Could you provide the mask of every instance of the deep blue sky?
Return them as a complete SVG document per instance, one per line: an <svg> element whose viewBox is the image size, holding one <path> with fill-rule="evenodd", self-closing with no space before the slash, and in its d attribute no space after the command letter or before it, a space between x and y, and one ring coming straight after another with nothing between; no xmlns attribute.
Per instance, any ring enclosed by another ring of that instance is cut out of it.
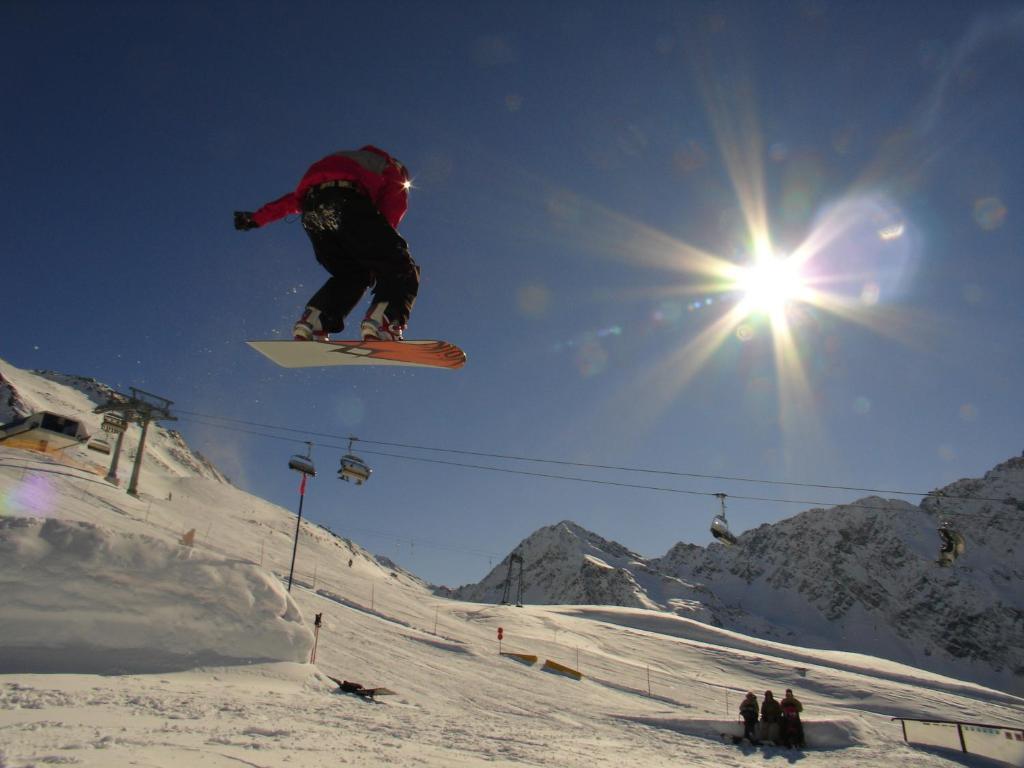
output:
<svg viewBox="0 0 1024 768"><path fill-rule="evenodd" d="M268 437L270 425L374 441L680 472L917 491L979 474L1021 450L1022 316L1024 11L1010 3L803 2L91 3L3 2L1 8L0 226L4 274L0 355L15 365L93 376L118 388L139 387L175 400L185 436L243 487L294 509L297 481L284 464L302 445ZM309 488L305 513L436 583L473 582L535 528L568 518L647 555L661 555L678 540L708 543L707 523L718 502L709 496L586 484L370 455L372 451L701 492L841 503L866 494L617 472L362 445L356 448L377 470L359 489L332 478L344 439L315 437L322 476ZM242 234L231 229L231 211L254 208L292 188L308 165L326 153L367 143L383 146L409 166L416 183L402 231L424 273L408 337L452 339L467 349L470 364L458 373L390 369L289 371L276 368L241 342L285 333L324 276L297 221ZM781 388L769 322L752 315L696 365L692 342L735 306L741 295L687 269L687 245L740 264L752 254L733 178L743 190L761 175L770 236L781 254L797 247L838 209L852 225L807 263L820 284L849 299L853 314L797 302L788 316L806 387ZM733 499L728 518L738 531L797 513L809 505ZM750 148L730 172L724 156L734 147ZM236 419L220 429L188 412Z"/></svg>

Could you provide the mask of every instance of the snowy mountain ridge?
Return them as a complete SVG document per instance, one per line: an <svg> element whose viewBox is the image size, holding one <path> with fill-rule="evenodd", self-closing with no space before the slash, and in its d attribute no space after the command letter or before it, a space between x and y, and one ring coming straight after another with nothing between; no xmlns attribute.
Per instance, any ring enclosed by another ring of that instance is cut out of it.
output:
<svg viewBox="0 0 1024 768"><path fill-rule="evenodd" d="M100 427L103 417L92 412L96 407L112 400L117 394L114 389L92 378L47 371L29 373L7 365L0 365L0 424L44 410L71 416L84 423L89 434L102 434ZM170 474L181 477L197 476L224 482L230 482L213 463L188 446L180 433L156 425L147 440L146 455ZM125 439L126 457L134 459L138 441L130 429Z"/></svg>
<svg viewBox="0 0 1024 768"><path fill-rule="evenodd" d="M873 497L827 509L815 509L742 533L737 546L676 544L662 557L644 558L567 520L538 530L525 539L479 583L441 592L457 599L496 603L502 598L507 578L511 576L514 596L519 572L508 567L512 553L523 557L523 602L545 604L606 604L669 611L733 631L812 646L879 656L1017 692L1024 691L1024 574L1024 458L1012 458L989 471L984 478L960 480L945 487L919 505ZM940 568L935 562L939 544L936 528L949 519L967 538L967 551L952 568Z"/></svg>
<svg viewBox="0 0 1024 768"><path fill-rule="evenodd" d="M212 511L204 508L210 494L203 486L204 480L231 487L230 480L208 459L188 445L180 433L155 423L150 428L146 443L142 489L152 508L161 504L164 498L180 497L195 510L196 516L183 518L168 540L174 542L191 526L208 533L213 530ZM46 409L76 419L84 424L89 434L101 434L102 416L93 412L96 407L109 401L114 392L112 388L92 378L47 371L29 371L17 368L0 358L0 424ZM352 557L356 564L372 565L373 569L407 584L423 585L423 581L386 558L364 550L349 539L306 521L304 533L327 551L342 550L346 561ZM237 506L251 510L246 521L253 530L264 536L279 536L290 541L294 533L294 514L232 487L224 492L235 498ZM109 457L88 450L82 445L62 452L62 460L101 476L109 463ZM121 466L122 476L128 472L138 449L139 428L132 426L125 433ZM22 511L35 515L47 515L51 512L28 503ZM252 557L258 550L245 553ZM152 493L151 486L161 490Z"/></svg>

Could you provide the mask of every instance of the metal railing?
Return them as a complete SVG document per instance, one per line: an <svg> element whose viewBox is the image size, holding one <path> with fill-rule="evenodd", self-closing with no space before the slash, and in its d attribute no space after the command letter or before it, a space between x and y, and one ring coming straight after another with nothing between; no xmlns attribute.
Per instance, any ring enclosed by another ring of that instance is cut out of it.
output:
<svg viewBox="0 0 1024 768"><path fill-rule="evenodd" d="M982 756L1014 766L1024 766L1024 729L1015 727L941 720L895 717L894 721L899 720L902 725L904 741L911 744L949 749Z"/></svg>

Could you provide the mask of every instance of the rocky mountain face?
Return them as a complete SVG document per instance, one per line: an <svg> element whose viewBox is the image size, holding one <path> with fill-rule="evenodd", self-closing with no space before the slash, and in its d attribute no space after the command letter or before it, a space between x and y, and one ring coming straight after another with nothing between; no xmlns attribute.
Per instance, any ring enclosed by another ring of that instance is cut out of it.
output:
<svg viewBox="0 0 1024 768"><path fill-rule="evenodd" d="M540 529L525 540L478 584L468 585L455 590L439 589L439 593L458 599L477 602L498 602L503 598L506 580L511 576L509 595L510 603L516 600L520 580L518 564L510 561L512 553L522 557L522 599L524 603L617 605L658 610L671 609L692 618L718 623L708 606L721 607L707 589L654 567L640 555L615 542L608 541L570 521Z"/></svg>
<svg viewBox="0 0 1024 768"><path fill-rule="evenodd" d="M553 604L607 604L665 610L747 634L816 647L871 654L1022 694L1024 685L1024 458L1013 458L978 479L961 480L939 490L919 505L873 497L829 509L816 509L742 533L736 546L677 544L662 557L647 559L568 521L536 531L480 582L444 592L458 599L498 603L511 571L511 600L515 598L519 565L509 570L511 554L522 556L523 602ZM966 538L967 550L952 567L942 568L935 563L940 543L936 528L946 520Z"/></svg>

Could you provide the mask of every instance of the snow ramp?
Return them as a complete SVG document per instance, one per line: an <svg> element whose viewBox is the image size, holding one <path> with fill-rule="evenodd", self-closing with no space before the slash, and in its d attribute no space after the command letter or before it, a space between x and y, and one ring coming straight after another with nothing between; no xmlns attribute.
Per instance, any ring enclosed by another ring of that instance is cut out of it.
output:
<svg viewBox="0 0 1024 768"><path fill-rule="evenodd" d="M145 673L181 670L207 665L229 665L276 661L307 662L314 637L291 598L271 575L251 564L212 557L183 546L176 547L150 537L119 533L88 523L36 518L0 518L0 651L0 673Z"/></svg>

